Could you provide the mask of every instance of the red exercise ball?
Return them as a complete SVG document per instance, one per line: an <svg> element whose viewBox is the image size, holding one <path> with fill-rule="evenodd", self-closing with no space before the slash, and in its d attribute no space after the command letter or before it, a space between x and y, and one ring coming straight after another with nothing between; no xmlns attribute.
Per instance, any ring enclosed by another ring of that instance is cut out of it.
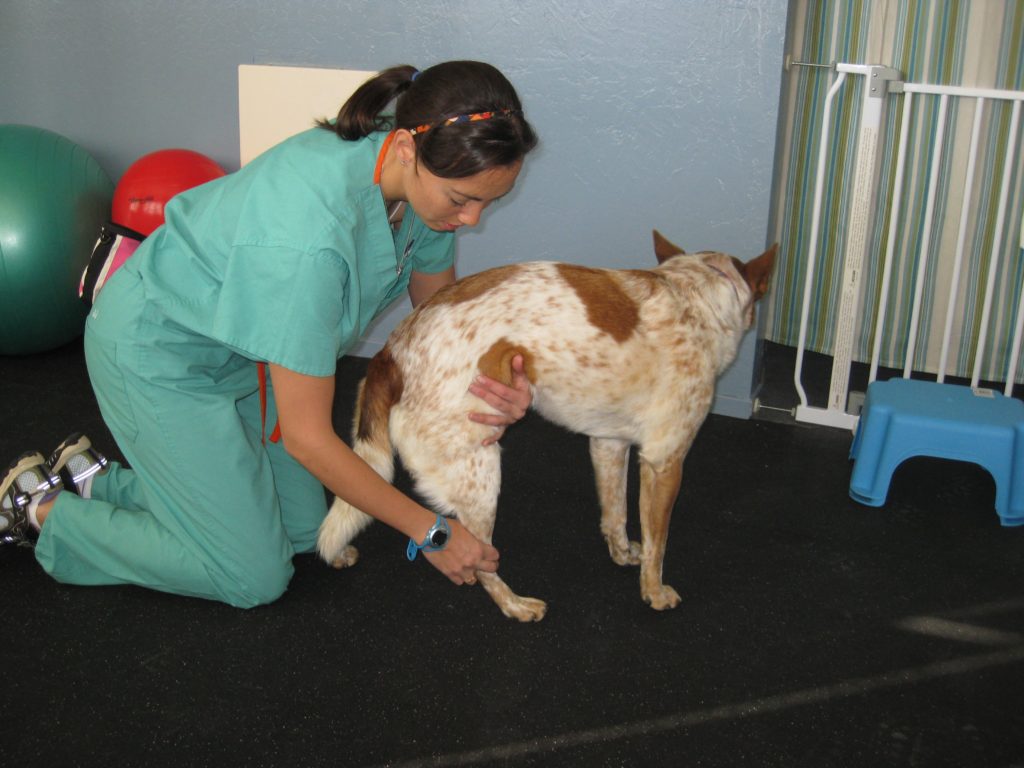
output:
<svg viewBox="0 0 1024 768"><path fill-rule="evenodd" d="M147 236L164 222L164 205L178 193L219 177L226 173L216 162L200 153L185 149L165 149L153 152L138 159L127 169L115 188L112 206L112 222Z"/></svg>

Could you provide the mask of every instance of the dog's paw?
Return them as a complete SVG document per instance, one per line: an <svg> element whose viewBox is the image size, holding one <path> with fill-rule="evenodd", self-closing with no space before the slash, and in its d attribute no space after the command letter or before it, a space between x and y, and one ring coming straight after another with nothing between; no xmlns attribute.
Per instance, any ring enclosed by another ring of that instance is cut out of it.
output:
<svg viewBox="0 0 1024 768"><path fill-rule="evenodd" d="M504 614L508 617L523 622L530 622L539 621L545 617L547 606L543 600L514 596L499 606Z"/></svg>
<svg viewBox="0 0 1024 768"><path fill-rule="evenodd" d="M641 560L641 544L637 542L628 541L628 547L618 547L609 540L608 544L611 557L616 564L623 566L635 566L640 564Z"/></svg>
<svg viewBox="0 0 1024 768"><path fill-rule="evenodd" d="M358 561L359 555L358 549L351 545L346 545L337 556L331 559L330 563L333 568L339 569L352 566Z"/></svg>
<svg viewBox="0 0 1024 768"><path fill-rule="evenodd" d="M643 598L650 606L656 610L668 610L677 607L681 600L679 595L673 587L661 584L659 588L643 594Z"/></svg>

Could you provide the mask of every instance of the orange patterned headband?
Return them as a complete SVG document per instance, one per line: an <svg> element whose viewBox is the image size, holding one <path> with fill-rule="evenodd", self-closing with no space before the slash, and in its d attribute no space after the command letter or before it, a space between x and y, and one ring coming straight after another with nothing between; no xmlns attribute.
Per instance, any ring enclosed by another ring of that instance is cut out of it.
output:
<svg viewBox="0 0 1024 768"><path fill-rule="evenodd" d="M440 127L463 123L472 122L490 119L496 116L507 116L515 114L521 114L521 110L517 110L506 108L506 109L459 115L448 118L436 124L426 124L418 126L410 130L410 134L414 136L418 134L424 133L434 127Z"/></svg>

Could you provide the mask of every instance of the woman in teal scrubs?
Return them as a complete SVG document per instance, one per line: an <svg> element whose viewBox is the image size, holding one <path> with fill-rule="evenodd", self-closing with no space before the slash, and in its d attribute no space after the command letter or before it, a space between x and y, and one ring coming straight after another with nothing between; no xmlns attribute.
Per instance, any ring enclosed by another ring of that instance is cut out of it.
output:
<svg viewBox="0 0 1024 768"><path fill-rule="evenodd" d="M525 156L537 142L513 87L495 68L478 62L447 62L420 72L406 66L387 69L363 85L341 109L338 118L289 139L232 174L184 193L167 203L164 222L104 287L86 322L85 351L90 375L104 419L131 467L102 462L83 437L67 443L47 462L22 459L0 490L8 524L22 511L38 530L36 558L58 581L77 584L132 584L249 607L270 602L282 595L293 573L292 555L313 550L319 525L326 514L325 488L420 543L433 530L438 517L378 477L334 432L332 421L336 363L355 344L373 319L407 290L415 305L454 279L454 230L476 224L486 206L511 191ZM498 552L452 520L446 547L425 554L454 583L472 583L474 570L497 570ZM471 390L502 413L469 417L501 429L524 415L531 396L521 369L511 388L487 379ZM260 395L258 362L269 372L264 399ZM265 439L273 424L280 425L280 443ZM29 487L34 472L47 494Z"/></svg>

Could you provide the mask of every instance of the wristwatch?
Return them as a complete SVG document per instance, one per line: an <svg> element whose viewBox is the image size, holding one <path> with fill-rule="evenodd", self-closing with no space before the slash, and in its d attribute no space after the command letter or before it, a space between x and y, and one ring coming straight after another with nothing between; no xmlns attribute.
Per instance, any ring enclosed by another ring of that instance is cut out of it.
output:
<svg viewBox="0 0 1024 768"><path fill-rule="evenodd" d="M422 542L418 543L414 539L410 538L407 548L407 558L411 561L415 560L419 551L431 552L444 550L449 540L451 532L448 522L442 515L438 514L434 523L427 532Z"/></svg>

